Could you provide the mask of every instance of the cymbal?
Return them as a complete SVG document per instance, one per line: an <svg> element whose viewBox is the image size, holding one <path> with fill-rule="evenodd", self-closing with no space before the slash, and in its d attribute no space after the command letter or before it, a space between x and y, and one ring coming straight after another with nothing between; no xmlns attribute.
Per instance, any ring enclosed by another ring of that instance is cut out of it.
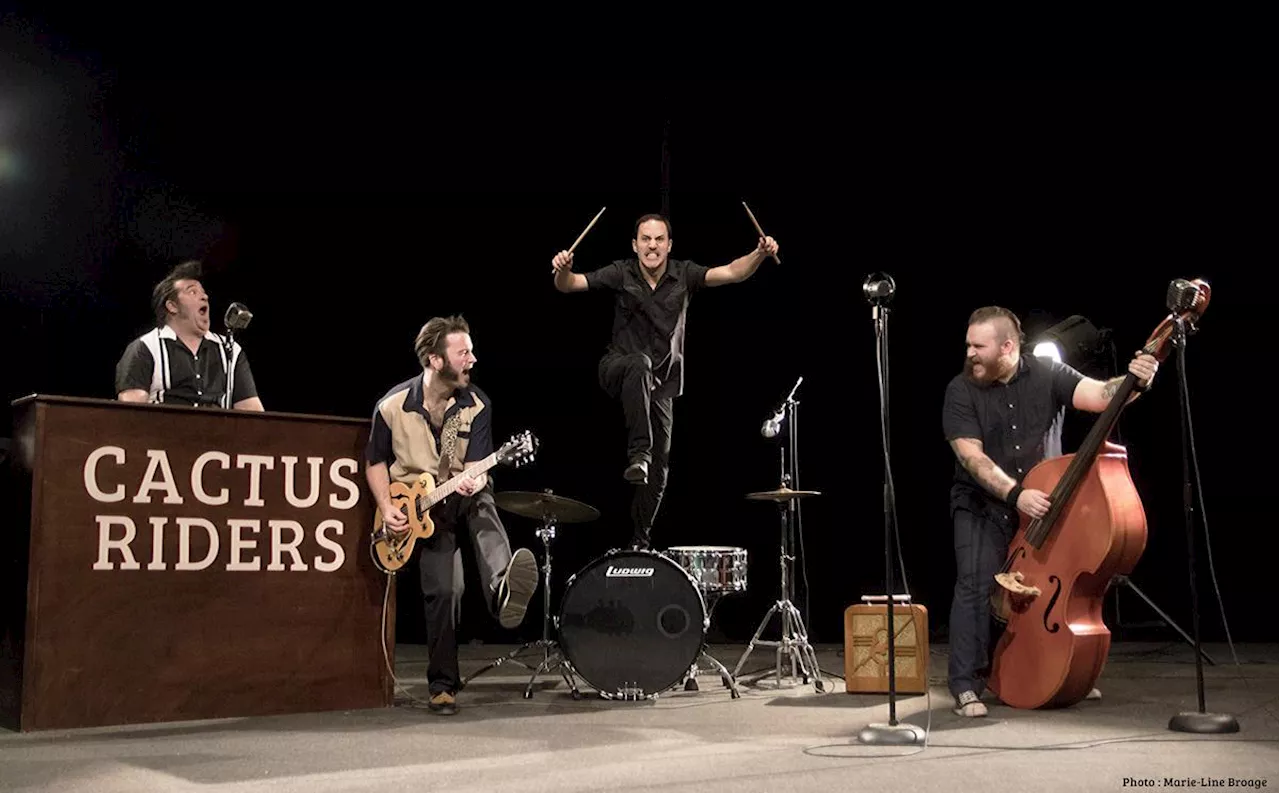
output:
<svg viewBox="0 0 1280 793"><path fill-rule="evenodd" d="M560 523L577 523L595 520L600 514L598 510L584 503L548 492L507 491L494 494L494 501L498 507L514 514L537 520L553 519Z"/></svg>
<svg viewBox="0 0 1280 793"><path fill-rule="evenodd" d="M819 495L821 491L795 490L785 487L781 487L776 490L757 492L747 494L746 498L751 500L772 501L781 502L810 496Z"/></svg>

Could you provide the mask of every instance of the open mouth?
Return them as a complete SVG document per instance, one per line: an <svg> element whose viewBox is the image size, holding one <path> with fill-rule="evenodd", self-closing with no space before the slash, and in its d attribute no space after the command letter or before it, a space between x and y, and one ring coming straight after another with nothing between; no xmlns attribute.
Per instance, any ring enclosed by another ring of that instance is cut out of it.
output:
<svg viewBox="0 0 1280 793"><path fill-rule="evenodd" d="M206 305L202 305L198 310L198 315L202 318L208 319L209 307Z"/></svg>

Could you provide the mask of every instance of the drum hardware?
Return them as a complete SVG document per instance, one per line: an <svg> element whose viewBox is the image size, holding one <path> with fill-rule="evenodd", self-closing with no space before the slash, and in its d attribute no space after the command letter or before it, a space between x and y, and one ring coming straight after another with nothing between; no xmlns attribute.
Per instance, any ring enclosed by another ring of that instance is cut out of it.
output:
<svg viewBox="0 0 1280 793"><path fill-rule="evenodd" d="M707 605L709 626L714 620L715 609L723 595L746 591L748 578L748 553L745 548L726 546L671 546L663 552L683 567L691 575L702 594ZM727 669L716 659L704 650L699 660L705 659L710 667L720 672L724 687L733 689L733 679ZM697 674L704 669L696 661L683 685L686 691L698 691Z"/></svg>
<svg viewBox="0 0 1280 793"><path fill-rule="evenodd" d="M540 493L513 491L495 494L494 501L498 507L518 515L540 520L542 525L536 532L544 547L541 583L544 595L543 627L541 639L525 643L521 647L502 657L496 659L463 680L460 688L464 688L473 679L508 662L515 663L533 671L523 696L526 700L532 698L534 683L540 674L558 671L568 686L574 699L582 698L573 676L573 672L556 641L550 638L552 565L551 542L555 537L557 524L587 522L599 516L598 510L580 502L553 494L550 489ZM518 657L531 650L541 650L542 660L535 668Z"/></svg>
<svg viewBox="0 0 1280 793"><path fill-rule="evenodd" d="M652 700L686 680L701 658L719 670L734 699L741 695L729 670L706 652L706 634L710 623L703 595L690 573L667 556L656 551L615 549L596 559L568 580L556 622L561 651L568 667L606 699L630 701Z"/></svg>
<svg viewBox="0 0 1280 793"><path fill-rule="evenodd" d="M788 441L786 450L780 449L780 485L776 490L750 493L745 497L750 500L773 501L778 505L780 520L780 597L765 615L732 673L737 677L750 654L759 645L776 647L775 664L775 682L778 687L782 686L784 656L790 659L790 678L799 678L805 683L812 681L817 692L822 693L825 689L815 651L809 642L801 614L792 602L792 573L794 535L800 524L800 502L803 498L820 495L819 491L792 490L791 485L798 485L797 418L798 401L794 397L795 387L775 416L784 416L788 427ZM775 612L780 618L780 638L776 641L764 641L759 638ZM764 432L766 438L776 435L777 422L770 419L774 432Z"/></svg>

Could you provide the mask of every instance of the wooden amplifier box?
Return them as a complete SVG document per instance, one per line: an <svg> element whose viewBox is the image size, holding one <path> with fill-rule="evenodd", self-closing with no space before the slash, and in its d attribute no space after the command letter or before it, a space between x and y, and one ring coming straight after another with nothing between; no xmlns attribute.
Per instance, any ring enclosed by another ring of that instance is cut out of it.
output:
<svg viewBox="0 0 1280 793"><path fill-rule="evenodd" d="M888 693L888 635L885 628L887 610L885 604L860 604L850 606L845 610L844 626L846 693ZM927 609L921 604L894 605L895 693L925 693L928 682L928 666L929 658Z"/></svg>

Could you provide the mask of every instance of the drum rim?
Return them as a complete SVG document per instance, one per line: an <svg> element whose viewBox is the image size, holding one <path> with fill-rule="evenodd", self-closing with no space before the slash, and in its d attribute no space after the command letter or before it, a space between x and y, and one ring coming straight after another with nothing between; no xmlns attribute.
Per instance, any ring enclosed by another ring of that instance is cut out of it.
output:
<svg viewBox="0 0 1280 793"><path fill-rule="evenodd" d="M738 552L747 553L747 548L740 546L724 546L702 545L689 545L685 546L669 546L665 551L674 552L699 552L703 551Z"/></svg>

